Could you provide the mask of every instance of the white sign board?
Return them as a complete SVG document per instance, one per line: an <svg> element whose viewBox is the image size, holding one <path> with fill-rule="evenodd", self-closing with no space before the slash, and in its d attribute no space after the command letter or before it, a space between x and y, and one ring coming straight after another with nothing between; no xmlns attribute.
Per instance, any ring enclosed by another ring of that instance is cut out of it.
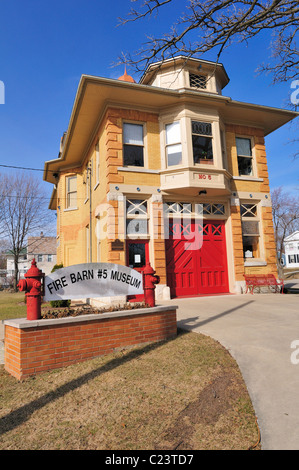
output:
<svg viewBox="0 0 299 470"><path fill-rule="evenodd" d="M128 267L111 263L85 263L71 266L59 269L45 277L44 290L45 291L44 298L45 301L69 299L118 296L143 294L143 284L142 273Z"/></svg>

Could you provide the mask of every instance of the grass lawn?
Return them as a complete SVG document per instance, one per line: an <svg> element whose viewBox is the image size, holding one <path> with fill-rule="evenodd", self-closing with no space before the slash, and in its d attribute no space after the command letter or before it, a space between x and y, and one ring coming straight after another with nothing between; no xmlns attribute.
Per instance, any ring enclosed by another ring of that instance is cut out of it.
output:
<svg viewBox="0 0 299 470"><path fill-rule="evenodd" d="M15 318L26 317L27 311L26 305L24 300L26 295L22 292L14 293L9 293L6 291L0 291L0 320Z"/></svg>
<svg viewBox="0 0 299 470"><path fill-rule="evenodd" d="M126 349L61 369L53 370L19 382L5 371L4 365L0 365L0 450L177 450L215 450L260 448L258 429L252 404L238 366L227 350L214 340L201 334L179 331L177 338L168 341ZM0 318L26 316L26 307L20 304L24 298L23 294L0 294Z"/></svg>

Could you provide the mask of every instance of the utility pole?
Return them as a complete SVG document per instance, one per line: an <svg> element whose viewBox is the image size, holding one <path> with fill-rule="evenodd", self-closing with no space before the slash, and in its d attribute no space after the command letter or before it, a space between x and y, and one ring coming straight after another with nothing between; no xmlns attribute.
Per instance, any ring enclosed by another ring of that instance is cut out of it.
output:
<svg viewBox="0 0 299 470"><path fill-rule="evenodd" d="M92 171L91 162L87 168L87 178L89 181L89 213L90 211L89 218L89 259L90 263L92 263L92 202L91 198L92 192L91 188L92 178Z"/></svg>

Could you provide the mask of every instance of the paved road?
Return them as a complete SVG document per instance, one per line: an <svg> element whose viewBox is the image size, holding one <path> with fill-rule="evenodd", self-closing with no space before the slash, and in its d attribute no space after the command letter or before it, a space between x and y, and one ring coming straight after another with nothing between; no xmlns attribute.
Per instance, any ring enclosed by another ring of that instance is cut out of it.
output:
<svg viewBox="0 0 299 470"><path fill-rule="evenodd" d="M181 328L205 334L217 340L228 350L238 363L248 389L257 416L261 434L262 449L266 450L299 449L299 295L264 294L256 295L247 294L196 298L188 299L175 299L169 302L179 306L178 313L178 324ZM293 340L298 340L298 344L295 349L290 348ZM292 353L295 360L294 365L291 361Z"/></svg>

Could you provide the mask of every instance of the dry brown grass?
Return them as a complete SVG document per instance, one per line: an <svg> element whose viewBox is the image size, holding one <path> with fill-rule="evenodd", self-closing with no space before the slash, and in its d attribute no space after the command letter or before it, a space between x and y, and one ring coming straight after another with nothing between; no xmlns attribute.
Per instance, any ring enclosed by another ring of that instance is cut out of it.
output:
<svg viewBox="0 0 299 470"><path fill-rule="evenodd" d="M1 402L0 421L0 449L39 450L85 450L89 449L120 450L154 450L247 449L258 441L258 430L255 419L255 414L248 393L237 365L230 355L221 345L210 338L199 334L180 332L177 338L171 341L123 350L110 355L39 375L19 383L0 366L0 398Z"/></svg>

